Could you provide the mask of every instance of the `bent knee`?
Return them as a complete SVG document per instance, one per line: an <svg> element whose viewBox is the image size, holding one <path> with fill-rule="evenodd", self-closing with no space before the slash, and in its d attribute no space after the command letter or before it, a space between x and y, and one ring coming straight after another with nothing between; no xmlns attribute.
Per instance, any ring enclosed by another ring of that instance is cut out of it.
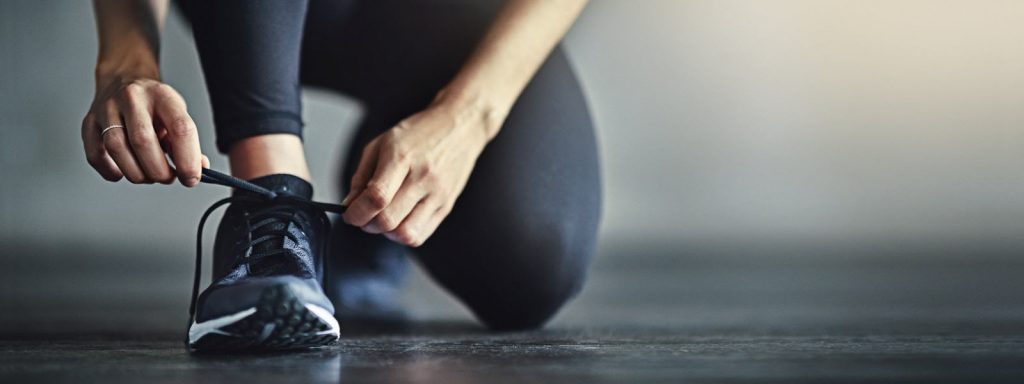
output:
<svg viewBox="0 0 1024 384"><path fill-rule="evenodd" d="M474 313L477 318L489 328L495 330L523 330L540 328L553 318L565 305L581 291L588 266L595 249L595 237L593 231L579 230L564 219L538 223L535 217L531 225L525 225L523 221L512 220L502 221L488 227L488 232L467 243L461 243L458 252L438 252L421 258L433 274Z"/></svg>
<svg viewBox="0 0 1024 384"><path fill-rule="evenodd" d="M488 298L467 302L477 318L489 328L498 331L528 330L541 328L555 316L565 305L579 293L582 288L584 276L580 274L569 278L564 278L558 281L540 282L533 280L528 281L525 285L504 287L500 292L492 292Z"/></svg>

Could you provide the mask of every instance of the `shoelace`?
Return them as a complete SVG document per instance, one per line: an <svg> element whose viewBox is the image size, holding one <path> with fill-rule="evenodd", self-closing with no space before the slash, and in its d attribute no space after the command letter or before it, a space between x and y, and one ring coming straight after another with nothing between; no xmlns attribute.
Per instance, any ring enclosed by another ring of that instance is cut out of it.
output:
<svg viewBox="0 0 1024 384"><path fill-rule="evenodd" d="M202 272L202 240L205 224L208 218L216 209L229 203L245 201L254 202L268 202L275 201L312 208L320 211L340 214L344 212L345 207L341 205L317 202L299 198L289 195L281 195L271 190L238 178L209 169L203 168L201 182L225 186L254 193L259 197L245 196L231 196L220 200L211 205L203 214L200 220L197 233L195 269L189 314L189 326L194 322ZM292 215L288 213L270 210L252 214L266 218L252 225L248 230L253 231L262 226L268 225L276 219L291 220ZM276 237L284 236L296 241L295 236L286 230L270 230L265 235L247 242L247 248ZM239 263L250 263L259 259L289 251L283 249L255 254L250 254L247 260L240 260Z"/></svg>

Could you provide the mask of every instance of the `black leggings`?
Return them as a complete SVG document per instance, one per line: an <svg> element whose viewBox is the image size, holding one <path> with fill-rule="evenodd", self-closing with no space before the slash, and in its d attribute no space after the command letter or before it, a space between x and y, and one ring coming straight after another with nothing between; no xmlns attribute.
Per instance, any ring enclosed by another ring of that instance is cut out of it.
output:
<svg viewBox="0 0 1024 384"><path fill-rule="evenodd" d="M390 255L412 252L433 278L468 306L487 326L503 329L539 327L580 290L595 245L601 206L601 186L595 136L585 100L563 50L559 47L551 54L515 104L497 137L486 147L452 212L422 246L412 250L346 225L337 225L335 251L328 259L328 273L336 280L344 278L346 265L379 263ZM238 139L270 133L302 134L300 87L304 85L326 88L354 97L365 106L366 113L351 144L341 178L346 190L365 144L404 118L424 108L458 70L501 7L490 1L374 1L184 0L182 8L191 21L214 112L218 149L224 153ZM326 281L328 293L339 297L342 281Z"/></svg>

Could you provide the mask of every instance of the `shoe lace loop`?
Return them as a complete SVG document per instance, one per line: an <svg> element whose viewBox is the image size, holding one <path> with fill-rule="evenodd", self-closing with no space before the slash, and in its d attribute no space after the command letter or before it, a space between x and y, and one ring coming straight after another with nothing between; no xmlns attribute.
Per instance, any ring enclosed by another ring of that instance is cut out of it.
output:
<svg viewBox="0 0 1024 384"><path fill-rule="evenodd" d="M195 320L197 301L199 294L202 271L202 240L205 224L210 215L219 208L229 203L246 201L253 202L280 202L295 206L301 206L326 212L340 214L344 212L345 206L308 200L289 195L285 195L244 180L206 168L202 172L201 182L225 186L254 193L258 196L231 196L215 202L201 216L197 232L195 268L189 312L189 325ZM298 243L296 236L287 229L287 225L285 229L271 229L262 231L260 236L242 244L243 250L249 253L248 257L240 257L236 262L236 266L246 263L251 263L263 258L291 252L285 249L257 252L253 251L258 244L275 239L288 238ZM293 222L297 219L292 212L281 211L279 207L269 207L250 214L247 222L249 233L280 221Z"/></svg>
<svg viewBox="0 0 1024 384"><path fill-rule="evenodd" d="M256 252L257 246L265 242L275 240L287 238L296 244L300 242L299 238L286 228L293 223L298 224L298 217L291 211L282 211L287 205L279 205L270 207L248 214L246 218L247 232L251 236L258 233L258 236L238 245L232 253L238 255L245 255L245 257L237 257L233 268L245 264L251 264L269 256L293 254L289 249L281 248ZM262 229L267 226L284 223L284 229Z"/></svg>

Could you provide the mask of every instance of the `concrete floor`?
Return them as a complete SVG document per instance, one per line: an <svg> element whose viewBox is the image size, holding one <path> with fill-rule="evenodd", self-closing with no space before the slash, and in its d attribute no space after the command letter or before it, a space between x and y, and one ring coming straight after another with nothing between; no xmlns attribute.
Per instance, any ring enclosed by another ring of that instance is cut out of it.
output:
<svg viewBox="0 0 1024 384"><path fill-rule="evenodd" d="M192 255L136 247L114 250L100 244L22 244L4 241L0 289L0 382L381 382L469 383L474 382L854 382L877 381L962 382L1021 382L1024 378L1024 262L1017 247L970 244L772 244L605 245L595 264L586 291L543 331L495 334L482 330L460 306L435 289L422 275L414 275L403 299L408 304L411 321L388 324L343 324L344 339L334 347L298 353L247 355L189 355L182 345ZM72 251L81 257L64 257Z"/></svg>

